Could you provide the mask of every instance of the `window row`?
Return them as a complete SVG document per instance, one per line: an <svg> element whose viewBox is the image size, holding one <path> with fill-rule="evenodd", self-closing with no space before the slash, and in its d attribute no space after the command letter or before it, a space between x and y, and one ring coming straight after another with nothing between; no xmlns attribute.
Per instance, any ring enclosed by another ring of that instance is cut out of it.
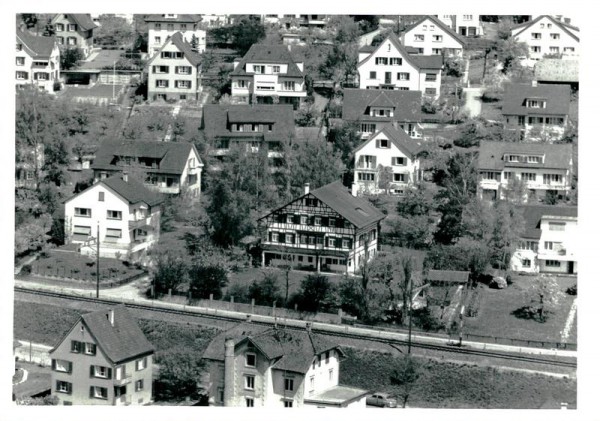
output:
<svg viewBox="0 0 600 421"><path fill-rule="evenodd" d="M406 81L410 80L410 74L406 72L398 72L396 76L398 81ZM385 72L385 75L386 83L391 83L392 75L391 77L392 72ZM369 79L377 79L377 72L372 70L369 74Z"/></svg>
<svg viewBox="0 0 600 421"><path fill-rule="evenodd" d="M67 37L57 36L56 39L58 44L61 45L66 45L73 46L78 44L78 41L76 37ZM65 41L66 39L66 43Z"/></svg>
<svg viewBox="0 0 600 421"><path fill-rule="evenodd" d="M184 89L191 89L192 87L192 81L190 80L176 80L174 86L175 88ZM170 81L169 80L165 80L157 79L155 83L155 87L158 88L169 88Z"/></svg>
<svg viewBox="0 0 600 421"><path fill-rule="evenodd" d="M78 28L77 24L66 24L58 23L56 24L55 25L55 31L57 32L61 32L65 31L65 30L69 32L73 32L77 31Z"/></svg>
<svg viewBox="0 0 600 421"><path fill-rule="evenodd" d="M92 214L92 209L90 208L82 208L76 207L74 208L75 214L75 216L80 217L84 217L91 218ZM106 217L107 219L122 220L122 211L112 210L107 210L107 214Z"/></svg>
<svg viewBox="0 0 600 421"><path fill-rule="evenodd" d="M348 221L342 218L309 215L289 214L282 213L282 214L277 215L277 222L282 223L306 225L319 226L337 228L345 228L349 229L352 228L352 224Z"/></svg>
<svg viewBox="0 0 600 421"><path fill-rule="evenodd" d="M71 347L70 349L72 353L80 353L88 355L96 355L96 346L94 343L84 342L72 340L71 343Z"/></svg>
<svg viewBox="0 0 600 421"><path fill-rule="evenodd" d="M170 71L170 66L166 65L153 65L152 68L152 73L157 74L168 74ZM174 66L174 73L177 74L182 74L191 75L192 73L192 67L190 66Z"/></svg>
<svg viewBox="0 0 600 421"><path fill-rule="evenodd" d="M542 39L542 33L540 33L532 32L531 35L532 35L531 39L537 40ZM560 34L558 33L550 33L550 38L554 40L556 40L560 39Z"/></svg>
<svg viewBox="0 0 600 421"><path fill-rule="evenodd" d="M378 65L402 65L402 58L394 57L376 57L375 60L375 64Z"/></svg>
<svg viewBox="0 0 600 421"><path fill-rule="evenodd" d="M173 23L167 23L166 26L166 30L169 31L175 31L175 29L179 30L184 31L184 32L188 30L188 24L184 23L175 24ZM161 23L154 23L154 29L157 30L162 30L163 28L163 24ZM193 27L195 30L195 25Z"/></svg>
<svg viewBox="0 0 600 421"><path fill-rule="evenodd" d="M232 123L229 127L230 131L235 132L257 132L261 133L266 132L273 132L273 123L264 124L260 124L256 123L257 124L247 123Z"/></svg>
<svg viewBox="0 0 600 421"><path fill-rule="evenodd" d="M80 237L90 237L92 234L92 230L91 226L74 225L73 231L73 235ZM113 228L107 228L105 232L105 238L122 238L122 230Z"/></svg>
<svg viewBox="0 0 600 421"><path fill-rule="evenodd" d="M425 39L425 35L419 34L415 34L414 41L417 42L423 42ZM433 42L442 42L443 40L443 36L441 35L433 35L432 38Z"/></svg>
<svg viewBox="0 0 600 421"><path fill-rule="evenodd" d="M161 54L161 58L166 59L183 59L184 57L184 53L179 51L162 51Z"/></svg>
<svg viewBox="0 0 600 421"><path fill-rule="evenodd" d="M316 366L321 367L322 360L324 360L325 364L329 364L330 361L331 351L327 351L323 354L320 354L316 356L313 360L312 365L312 370L316 369Z"/></svg>
<svg viewBox="0 0 600 421"><path fill-rule="evenodd" d="M311 245L325 245L330 248L334 248L351 249L352 239L348 238L340 238L319 236L304 234L290 234L275 232L269 232L269 241L273 243L288 244Z"/></svg>

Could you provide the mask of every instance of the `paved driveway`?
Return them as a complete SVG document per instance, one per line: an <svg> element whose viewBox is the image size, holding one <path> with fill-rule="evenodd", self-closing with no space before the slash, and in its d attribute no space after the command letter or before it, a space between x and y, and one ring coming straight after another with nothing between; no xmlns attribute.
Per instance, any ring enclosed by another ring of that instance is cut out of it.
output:
<svg viewBox="0 0 600 421"><path fill-rule="evenodd" d="M463 110L471 117L476 117L480 115L482 106L481 102L482 88L463 88L463 94L465 97L465 104Z"/></svg>

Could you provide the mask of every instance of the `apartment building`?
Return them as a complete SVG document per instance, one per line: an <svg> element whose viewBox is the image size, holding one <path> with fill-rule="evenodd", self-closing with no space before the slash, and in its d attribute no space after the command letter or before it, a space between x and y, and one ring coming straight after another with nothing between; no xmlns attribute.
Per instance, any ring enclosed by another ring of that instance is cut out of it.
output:
<svg viewBox="0 0 600 421"><path fill-rule="evenodd" d="M202 19L201 15L179 14L152 14L146 16L144 19L148 26L148 53L151 58L161 49L169 37L172 37L176 32L180 32L184 40L190 44L195 46L195 52L202 53L206 50L206 31L200 28L200 23Z"/></svg>
<svg viewBox="0 0 600 421"><path fill-rule="evenodd" d="M152 100L198 100L202 89L200 81L201 71L201 56L193 50L191 44L186 41L182 33L177 32L165 40L164 44L149 61L147 65L148 79L148 98Z"/></svg>
<svg viewBox="0 0 600 421"><path fill-rule="evenodd" d="M391 123L402 129L412 138L417 139L422 138L422 128L421 124L422 119L421 104L421 91L393 90L353 89L344 89L344 99L342 109L342 119L347 122L358 122L361 139L367 139L385 126Z"/></svg>
<svg viewBox="0 0 600 421"><path fill-rule="evenodd" d="M571 92L569 85L538 85L536 81L531 84L506 84L502 113L505 119L505 125L508 129L519 130L522 137L537 140L543 139L554 140L561 138L568 124Z"/></svg>
<svg viewBox="0 0 600 421"><path fill-rule="evenodd" d="M358 189L359 194L397 194L402 195L417 182L422 181L422 171L420 167L420 161L417 155L422 146L420 142L409 137L404 130L397 128L392 124L388 124L375 133L353 151L354 159L354 182Z"/></svg>
<svg viewBox="0 0 600 421"><path fill-rule="evenodd" d="M434 16L426 16L421 19L404 31L401 36L401 41L403 46L416 48L420 54L429 55L455 56L462 57L465 44L459 35L444 23Z"/></svg>
<svg viewBox="0 0 600 421"><path fill-rule="evenodd" d="M101 257L121 258L135 262L145 255L147 250L158 241L160 234L160 205L163 201L162 196L149 190L126 173L122 175L115 175L97 182L85 190L69 198L65 203L65 243L79 244L81 253L85 255L94 255L98 250L97 238L100 237L99 251Z"/></svg>
<svg viewBox="0 0 600 421"><path fill-rule="evenodd" d="M577 243L579 239L577 228L577 208L572 206L538 206L524 206L520 208L525 222L525 228L516 251L512 256L510 265L512 270L522 272L536 273L541 272L550 273L577 274Z"/></svg>
<svg viewBox="0 0 600 421"><path fill-rule="evenodd" d="M116 142L104 142L98 150L91 168L94 172L94 181L99 181L126 170L131 174L137 173L139 180L143 182L144 186L159 193L170 194L186 194L196 198L200 196L202 170L204 165L194 145L186 142L129 141Z"/></svg>
<svg viewBox="0 0 600 421"><path fill-rule="evenodd" d="M280 327L257 328L248 323L243 323L217 336L209 345L203 355L208 367L209 377L209 403L214 406L245 407L294 408L304 406L362 408L366 406L367 391L338 384L340 367L339 362L344 355L340 347L332 342L309 331L290 330Z"/></svg>
<svg viewBox="0 0 600 421"><path fill-rule="evenodd" d="M60 53L55 37L36 36L28 32L17 29L16 34L15 82L17 87L32 84L47 92L54 93L54 84L60 81Z"/></svg>
<svg viewBox="0 0 600 421"><path fill-rule="evenodd" d="M529 58L536 60L542 59L546 56L550 56L558 58L564 58L579 55L579 28L564 22L562 22L551 16L547 15L541 15L534 19L516 26L511 30L513 38L518 42L523 42L527 44L529 49Z"/></svg>
<svg viewBox="0 0 600 421"><path fill-rule="evenodd" d="M144 405L152 402L152 369L154 349L151 343L147 340L135 319L123 304L106 309L83 314L54 348L49 352L52 363L51 384L51 394L59 399L59 405Z"/></svg>
<svg viewBox="0 0 600 421"><path fill-rule="evenodd" d="M243 58L234 60L234 69L230 75L231 79L231 95L233 103L246 104L271 104L276 103L293 105L296 110L301 102L307 95L304 77L304 62L296 62L287 47L282 45L253 44Z"/></svg>
<svg viewBox="0 0 600 421"><path fill-rule="evenodd" d="M98 26L94 23L90 14L56 14L50 22L54 25L56 41L63 48L79 48L82 52L85 58L89 57L93 50L93 31Z"/></svg>
<svg viewBox="0 0 600 421"><path fill-rule="evenodd" d="M483 35L483 28L480 21L480 15L472 14L460 14L458 15L437 15L437 18L447 26L449 27L458 34L465 37L475 37Z"/></svg>
<svg viewBox="0 0 600 421"><path fill-rule="evenodd" d="M274 210L258 220L262 235L261 243L262 251L262 266L277 266L291 263L296 269L349 273L357 272L365 260L370 260L376 253L381 220L386 217L365 199L357 196L357 189L355 185L351 194L341 182L337 181L311 191L305 184L305 194L286 205Z"/></svg>
<svg viewBox="0 0 600 421"><path fill-rule="evenodd" d="M358 73L360 89L412 90L423 92L423 96L435 99L439 98L441 83L441 72L443 65L442 55L435 55L431 56L410 54L400 43L396 35L392 33L378 46L371 52L359 53Z"/></svg>
<svg viewBox="0 0 600 421"><path fill-rule="evenodd" d="M201 127L204 131L205 135L212 147L208 154L219 159L231 153L232 148L242 147L248 152L258 153L262 151L266 152L270 165L274 168L281 166L285 147L290 145L296 137L295 133L294 114L292 106L279 104L267 105L212 105L208 104L204 106Z"/></svg>
<svg viewBox="0 0 600 421"><path fill-rule="evenodd" d="M571 189L571 180L573 168L572 145L568 144L518 143L492 142L482 141L480 145L477 168L479 175L479 196L490 199L505 198L507 189L513 188L512 183L522 183L524 191L530 201L542 200L547 194L555 194L559 197L567 197Z"/></svg>

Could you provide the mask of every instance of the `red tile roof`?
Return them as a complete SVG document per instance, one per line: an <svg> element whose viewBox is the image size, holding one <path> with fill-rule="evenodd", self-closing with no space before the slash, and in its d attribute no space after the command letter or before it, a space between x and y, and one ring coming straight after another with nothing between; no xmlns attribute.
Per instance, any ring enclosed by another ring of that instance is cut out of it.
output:
<svg viewBox="0 0 600 421"><path fill-rule="evenodd" d="M421 104L421 91L386 90L366 89L344 89L344 99L342 109L342 119L348 121L383 121L420 122L422 119ZM373 117L368 115L370 106L390 106L390 103L394 108L394 116L389 118L381 117Z"/></svg>
<svg viewBox="0 0 600 421"><path fill-rule="evenodd" d="M508 84L505 89L504 102L502 110L502 114L506 115L543 116L564 116L569 113L571 89L569 85L545 85L541 84L536 86L529 84ZM525 105L525 100L530 99L546 99L546 108L527 108Z"/></svg>
<svg viewBox="0 0 600 421"><path fill-rule="evenodd" d="M55 37L36 36L28 32L22 31L17 29L16 34L17 37L28 51L33 59L49 59L55 46Z"/></svg>
<svg viewBox="0 0 600 421"><path fill-rule="evenodd" d="M287 64L287 72L278 74L282 76L293 77L303 77L304 73L299 68L295 62L288 48L283 45L259 44L253 44L245 55L235 68L231 74L235 76L246 75L252 75L252 73L248 73L244 70L247 63L262 63L283 64Z"/></svg>
<svg viewBox="0 0 600 421"><path fill-rule="evenodd" d="M478 165L478 170L501 170L507 167L522 167L556 169L569 169L571 165L572 155L572 145L568 144L525 143L510 143L504 142L482 141L479 148ZM515 163L507 162L503 160L505 154L509 153L518 154L531 154L544 155L544 162L539 164Z"/></svg>

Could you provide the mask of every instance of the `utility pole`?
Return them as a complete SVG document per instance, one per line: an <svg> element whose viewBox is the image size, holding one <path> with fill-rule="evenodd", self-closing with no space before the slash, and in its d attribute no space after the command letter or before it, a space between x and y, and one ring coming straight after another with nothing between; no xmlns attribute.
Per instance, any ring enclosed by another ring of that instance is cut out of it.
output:
<svg viewBox="0 0 600 421"><path fill-rule="evenodd" d="M411 348L412 320L412 289L413 285L412 278L410 279L409 298L409 322L408 343L408 354L412 353L411 352Z"/></svg>
<svg viewBox="0 0 600 421"><path fill-rule="evenodd" d="M97 246L96 267L96 298L99 298L99 294L100 272L100 237L99 224L99 220L97 223Z"/></svg>
<svg viewBox="0 0 600 421"><path fill-rule="evenodd" d="M112 101L114 105L115 99L115 87L116 69L116 61L113 61L113 68L112 93Z"/></svg>

